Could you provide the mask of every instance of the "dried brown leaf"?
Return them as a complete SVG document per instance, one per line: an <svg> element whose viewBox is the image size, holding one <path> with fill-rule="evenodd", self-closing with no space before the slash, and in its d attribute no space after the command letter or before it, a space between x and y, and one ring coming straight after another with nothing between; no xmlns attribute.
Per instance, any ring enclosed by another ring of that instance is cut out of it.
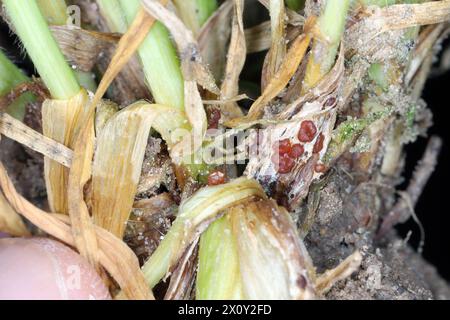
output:
<svg viewBox="0 0 450 320"><path fill-rule="evenodd" d="M83 71L91 71L94 67L102 53L115 46L119 41L122 35L114 34L109 34L86 30L71 26L52 26L51 29L54 36L61 50L69 62L75 65Z"/></svg>
<svg viewBox="0 0 450 320"><path fill-rule="evenodd" d="M170 284L168 289L165 295L164 300L189 300L191 296L194 286L195 282L195 278L197 266L198 248L198 238L190 246L186 251L171 275Z"/></svg>
<svg viewBox="0 0 450 320"><path fill-rule="evenodd" d="M272 41L271 26L271 21L267 21L245 30L245 35L247 47L247 54L264 51L270 49Z"/></svg>
<svg viewBox="0 0 450 320"><path fill-rule="evenodd" d="M72 165L69 176L68 191L71 195L68 206L72 224L72 228L77 246L80 253L84 256L98 269L98 256L96 239L93 230L93 226L88 209L84 200L84 187L89 178L91 171L91 164L93 152L93 145L89 142L94 135L92 129L95 109L111 83L121 70L132 57L140 45L147 35L155 20L146 13L144 9L140 9L135 19L127 32L121 39L115 54L111 61L110 66L104 75L94 96L90 104L83 122L84 126L76 137L76 141L74 147L74 156ZM169 1L167 0L160 0L165 4Z"/></svg>
<svg viewBox="0 0 450 320"><path fill-rule="evenodd" d="M269 83L261 96L253 104L247 116L243 119L237 119L228 123L229 126L233 127L244 122L250 122L259 119L263 113L263 108L283 90L284 90L297 70L309 46L311 38L307 30L306 33L299 36L293 43L287 54L285 59L282 65L276 74ZM314 18L313 17L310 21L311 26L314 22Z"/></svg>
<svg viewBox="0 0 450 320"><path fill-rule="evenodd" d="M286 8L286 17L285 19L291 24L294 26L300 26L304 24L305 20L303 16L291 9L290 8ZM270 10L270 0L258 0L259 2L269 10Z"/></svg>
<svg viewBox="0 0 450 320"><path fill-rule="evenodd" d="M267 21L260 24L245 30L245 34L247 46L247 53L249 54L264 51L270 49L272 42L271 25L271 21ZM304 25L304 21L298 26L288 25L286 31L286 39L289 43L298 37L302 30L299 26L303 27Z"/></svg>
<svg viewBox="0 0 450 320"><path fill-rule="evenodd" d="M105 268L118 283L123 290L126 296L130 299L153 299L151 292L145 284L137 259L133 252L120 240L100 228L95 228L99 241L99 259L101 263ZM0 164L0 184L5 196L14 209L26 218L33 224L49 234L71 246L75 246L75 239L70 226L70 222L67 216L56 215L45 212L36 207L18 194L8 176L3 164Z"/></svg>
<svg viewBox="0 0 450 320"><path fill-rule="evenodd" d="M72 165L69 172L67 193L68 197L68 211L72 227L72 231L77 249L96 269L100 273L98 244L94 225L84 198L84 187L91 176L91 163L93 155L95 135L94 124L94 119L89 114L87 109L85 114L77 119L77 125L84 125L79 135L76 135L77 139L74 146L75 151L73 156ZM82 153L76 152L81 144L85 148Z"/></svg>
<svg viewBox="0 0 450 320"><path fill-rule="evenodd" d="M231 25L233 4L233 0L226 0L208 20L202 28L197 39L201 55L205 60L205 61L210 68L217 82L222 82L226 66L227 56L227 47L231 32Z"/></svg>
<svg viewBox="0 0 450 320"><path fill-rule="evenodd" d="M43 104L42 109L43 129L43 133L46 137L64 145L69 148L73 149L78 134L85 123L82 122L86 114L88 100L87 93L83 90L77 95L69 100L46 100ZM68 177L69 171L60 164L46 157L45 162L45 177L46 181L48 198L50 207L53 212L68 214ZM94 143L92 134L84 143L87 145ZM92 133L94 127L90 126L88 131Z"/></svg>
<svg viewBox="0 0 450 320"><path fill-rule="evenodd" d="M232 23L232 30L231 39L228 51L225 75L221 88L221 100L227 100L238 95L239 95L239 78L244 66L246 60L247 52L244 28L243 17L244 4L243 0L234 0L234 11ZM243 115L242 111L236 103L233 102L222 105L221 109L224 121L230 120L239 117Z"/></svg>
<svg viewBox="0 0 450 320"><path fill-rule="evenodd" d="M70 167L72 161L73 151L62 144L42 135L14 118L3 112L0 116L0 133L13 140L33 150L42 154L48 158L68 168Z"/></svg>
<svg viewBox="0 0 450 320"><path fill-rule="evenodd" d="M6 199L2 192L0 192L0 231L16 237L25 237L30 236L30 232L27 229L22 219L10 205Z"/></svg>
<svg viewBox="0 0 450 320"><path fill-rule="evenodd" d="M271 46L268 54L267 54L263 68L262 77L262 91L264 91L267 85L273 77L274 78L285 58L287 49L286 44L285 10L285 5L283 0L270 1L271 29Z"/></svg>
<svg viewBox="0 0 450 320"><path fill-rule="evenodd" d="M178 121L178 127L182 127L185 117L181 112L173 108L157 105L151 105L145 102L137 102L116 114L108 121L98 137L93 165L92 180L92 201L93 205L92 214L96 224L115 234L119 238L123 237L127 221L131 212L141 175L143 162L151 127L153 126L171 146L171 132L165 129L167 117L172 117L171 121ZM165 118L157 119L162 113Z"/></svg>

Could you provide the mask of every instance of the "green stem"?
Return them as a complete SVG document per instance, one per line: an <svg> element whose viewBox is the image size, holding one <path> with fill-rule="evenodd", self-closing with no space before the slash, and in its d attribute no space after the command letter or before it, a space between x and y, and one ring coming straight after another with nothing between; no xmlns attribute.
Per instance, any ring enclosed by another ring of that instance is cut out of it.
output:
<svg viewBox="0 0 450 320"><path fill-rule="evenodd" d="M288 8L297 12L300 10L304 8L305 4L305 0L285 0L285 2Z"/></svg>
<svg viewBox="0 0 450 320"><path fill-rule="evenodd" d="M184 80L181 71L180 63L174 46L170 38L168 30L159 22L156 22L139 49L139 54L143 67L146 79L156 103L174 107L184 111ZM135 17L140 6L139 0L119 0L124 12L129 25L131 24Z"/></svg>
<svg viewBox="0 0 450 320"><path fill-rule="evenodd" d="M67 6L65 0L37 0L37 2L42 14L50 25L65 25L68 19L67 14Z"/></svg>
<svg viewBox="0 0 450 320"><path fill-rule="evenodd" d="M65 0L37 0L40 9L48 24L53 25L66 25L69 18L67 11L67 6ZM95 92L97 88L97 83L95 82L95 78L94 73L77 70L74 72L77 80L80 85L85 88L91 91L91 92Z"/></svg>
<svg viewBox="0 0 450 320"><path fill-rule="evenodd" d="M0 49L0 97L8 93L18 85L29 81L29 78L24 75L19 68L18 68L8 59L4 53ZM7 111L9 114L17 119L22 121L24 117L26 105L34 101L34 96L30 93L25 93L8 107Z"/></svg>
<svg viewBox="0 0 450 320"><path fill-rule="evenodd" d="M127 22L123 13L120 5L119 0L97 0L97 5L98 3L100 13L105 20L110 32L123 33L127 31L128 27Z"/></svg>
<svg viewBox="0 0 450 320"><path fill-rule="evenodd" d="M308 64L305 79L303 91L309 90L317 84L331 69L335 62L338 49L344 30L350 4L350 0L328 0L323 13L319 18L317 25L320 35L324 39L316 40L313 45L311 57Z"/></svg>
<svg viewBox="0 0 450 320"><path fill-rule="evenodd" d="M95 80L95 74L91 72L82 71L80 70L76 70L75 72L75 76L79 84L83 87L92 92L96 92L98 86Z"/></svg>
<svg viewBox="0 0 450 320"><path fill-rule="evenodd" d="M80 87L76 79L72 70L68 65L55 40L35 0L3 0L3 3L14 27L17 33L41 77L48 88L53 98L58 99L69 99L79 93Z"/></svg>
<svg viewBox="0 0 450 320"><path fill-rule="evenodd" d="M238 249L235 236L232 231L231 216L228 214L212 223L206 231L202 234L199 249L199 264L197 273L196 292L196 300L240 300L244 299L242 288L242 282L239 263Z"/></svg>
<svg viewBox="0 0 450 320"><path fill-rule="evenodd" d="M197 6L197 16L199 24L201 27L205 23L214 12L218 9L218 5L217 0L196 0Z"/></svg>
<svg viewBox="0 0 450 320"><path fill-rule="evenodd" d="M181 19L188 28L193 31L194 35L198 35L202 26L213 13L217 9L218 5L216 0L174 0L173 2Z"/></svg>

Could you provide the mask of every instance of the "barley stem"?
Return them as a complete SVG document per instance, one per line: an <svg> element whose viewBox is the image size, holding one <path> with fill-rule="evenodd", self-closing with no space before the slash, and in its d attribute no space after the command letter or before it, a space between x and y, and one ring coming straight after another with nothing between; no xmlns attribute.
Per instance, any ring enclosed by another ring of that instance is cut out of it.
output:
<svg viewBox="0 0 450 320"><path fill-rule="evenodd" d="M37 0L37 2L42 14L50 25L65 25L67 22L67 6L65 0Z"/></svg>
<svg viewBox="0 0 450 320"><path fill-rule="evenodd" d="M174 46L170 38L168 30L159 22L156 22L139 49L139 54L147 82L156 103L174 107L184 111L184 82L181 71L180 63ZM121 7L124 11L128 24L132 23L138 11L140 4L139 0L120 0Z"/></svg>
<svg viewBox="0 0 450 320"><path fill-rule="evenodd" d="M80 87L71 69L68 65L55 40L37 4L36 0L4 0L3 3L15 29L17 33L41 77L48 88L53 98L58 99L69 99L79 93Z"/></svg>
<svg viewBox="0 0 450 320"><path fill-rule="evenodd" d="M127 31L128 26L124 14L120 5L119 0L96 0L99 7L100 13L105 20L108 27L111 32L124 33Z"/></svg>
<svg viewBox="0 0 450 320"><path fill-rule="evenodd" d="M61 26L66 25L69 18L67 11L67 6L65 0L38 0L38 5L44 17L49 25L59 25ZM74 73L77 80L80 85L85 88L91 91L91 92L95 92L97 88L97 85L95 81L95 77L93 73L77 70Z"/></svg>

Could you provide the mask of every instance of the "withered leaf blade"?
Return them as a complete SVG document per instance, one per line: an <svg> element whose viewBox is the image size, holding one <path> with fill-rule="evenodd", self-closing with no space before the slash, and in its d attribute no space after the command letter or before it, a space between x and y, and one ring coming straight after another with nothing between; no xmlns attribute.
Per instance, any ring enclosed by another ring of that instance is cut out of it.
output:
<svg viewBox="0 0 450 320"><path fill-rule="evenodd" d="M264 51L270 49L272 44L271 21L265 21L260 24L245 30L245 34L247 46L247 53L249 54ZM286 40L289 42L293 41L298 36L302 29L305 23L303 16L302 18L302 22L297 25L288 24L286 31ZM289 23L293 23L290 20Z"/></svg>
<svg viewBox="0 0 450 320"><path fill-rule="evenodd" d="M123 242L101 228L96 227L96 231L99 241L99 260L103 266L119 284L128 299L153 299L153 295L146 285L136 257L134 254ZM67 216L56 215L45 212L36 207L18 194L6 172L4 166L0 162L0 185L6 198L14 209L36 226L49 234L71 246L75 246L75 239L70 226L70 221Z"/></svg>
<svg viewBox="0 0 450 320"><path fill-rule="evenodd" d="M72 164L70 169L68 178L67 197L68 212L72 226L72 230L77 249L99 273L103 273L99 261L99 257L98 244L94 226L86 203L84 197L84 187L91 176L91 163L93 154L95 135L94 122L94 118L90 115L89 104L86 102L83 114L77 119L76 124L79 128L75 134L77 140L73 143L75 151L73 155ZM76 152L81 146L84 148L83 152Z"/></svg>
<svg viewBox="0 0 450 320"><path fill-rule="evenodd" d="M127 62L131 59L153 25L155 20L151 17L142 9L140 9L135 19L127 32L120 41L116 52L89 106L85 119L82 123L83 126L76 137L76 141L74 147L74 157L71 169L69 175L68 189L71 194L68 205L73 226L72 227L79 252L84 256L98 269L98 255L96 247L97 246L92 224L87 206L84 200L84 187L91 173L91 163L94 150L93 145L87 142L94 135L93 128L95 109L111 83ZM168 0L160 0L166 4Z"/></svg>
<svg viewBox="0 0 450 320"><path fill-rule="evenodd" d="M82 121L87 111L88 98L86 93L83 89L79 94L69 100L45 100L42 106L43 132L44 136L64 145L69 148L73 149L77 137L83 125L86 125ZM50 207L53 212L63 213L68 214L68 200L67 196L68 184L68 176L69 172L67 168L51 159L46 157L44 162L45 170L45 176L48 198ZM93 144L93 137L91 134L91 140L86 140L85 144ZM91 126L90 130L94 130Z"/></svg>
<svg viewBox="0 0 450 320"><path fill-rule="evenodd" d="M6 199L2 192L0 192L0 231L16 237L23 237L30 236L30 232L27 229L22 219L11 206Z"/></svg>
<svg viewBox="0 0 450 320"><path fill-rule="evenodd" d="M97 139L97 146L94 159L92 173L92 213L95 223L111 232L119 238L123 237L125 227L132 209L141 174L143 162L151 127L155 128L170 145L172 145L171 134L168 127L180 127L184 126L185 116L175 108L158 105L151 105L145 102L137 102L112 116L101 131ZM173 125L167 126L169 117Z"/></svg>
<svg viewBox="0 0 450 320"><path fill-rule="evenodd" d="M285 16L285 5L283 0L270 1L271 30L271 46L264 62L262 78L262 92L266 87L266 86L276 74L280 67L285 57L287 48L286 47L286 39Z"/></svg>
<svg viewBox="0 0 450 320"><path fill-rule="evenodd" d="M87 72L92 70L98 60L101 53L106 51L119 42L121 35L115 34L110 34L81 29L71 26L52 26L51 29L54 36L61 50L67 59L83 71Z"/></svg>
<svg viewBox="0 0 450 320"><path fill-rule="evenodd" d="M91 109L94 109L97 104L101 99L115 78L134 55L146 37L149 31L155 22L154 18L147 14L145 10L141 8L138 12L136 17L126 33L122 37L112 58L108 68L105 72L96 92L91 105ZM168 0L161 0L162 5L168 4ZM90 111L93 115L93 110Z"/></svg>
<svg viewBox="0 0 450 320"><path fill-rule="evenodd" d="M242 119L236 119L226 124L229 126L234 127L244 122L250 122L259 119L263 113L263 108L283 90L284 90L297 70L309 46L312 37L309 35L308 28L305 29L306 33L298 36L287 53L284 62L269 83L263 93L252 105L247 116ZM313 17L308 24L311 25L315 22Z"/></svg>
<svg viewBox="0 0 450 320"><path fill-rule="evenodd" d="M34 151L41 153L49 159L54 161L68 168L70 167L72 160L73 153L71 149L68 148L64 145L44 136L26 125L22 122L5 113L0 113L0 133L13 140L29 148Z"/></svg>
<svg viewBox="0 0 450 320"><path fill-rule="evenodd" d="M221 87L221 100L228 100L233 97L239 95L239 78L245 64L247 53L243 19L244 1L242 0L234 0L234 4L231 39L227 56L227 62L224 80ZM223 120L226 121L239 117L243 115L242 111L234 101L221 106Z"/></svg>
<svg viewBox="0 0 450 320"><path fill-rule="evenodd" d="M202 146L207 129L207 118L203 103L195 81L185 81L184 89L185 91L185 106L186 114L190 124L192 125L192 130L188 134L184 135L183 139L170 150L170 154L174 163L179 164L186 158L197 152Z"/></svg>

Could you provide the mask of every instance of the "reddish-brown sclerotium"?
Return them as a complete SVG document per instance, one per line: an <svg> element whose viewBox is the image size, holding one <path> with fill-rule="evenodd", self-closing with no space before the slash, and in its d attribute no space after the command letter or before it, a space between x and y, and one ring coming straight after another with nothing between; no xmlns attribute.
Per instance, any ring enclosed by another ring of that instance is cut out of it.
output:
<svg viewBox="0 0 450 320"><path fill-rule="evenodd" d="M303 145L299 144L294 144L296 145L293 145L289 153L289 156L292 158L297 159L301 157L304 154L305 150Z"/></svg>
<svg viewBox="0 0 450 320"><path fill-rule="evenodd" d="M278 145L278 152L280 156L283 156L290 153L292 148L291 142L289 139L285 139L285 140L280 141Z"/></svg>
<svg viewBox="0 0 450 320"><path fill-rule="evenodd" d="M313 153L316 154L320 153L323 149L325 137L323 134L320 134L320 135L317 140L315 144L313 149Z"/></svg>
<svg viewBox="0 0 450 320"><path fill-rule="evenodd" d="M216 108L212 108L209 114L208 129L218 129L220 120L221 120L221 114L220 110Z"/></svg>
<svg viewBox="0 0 450 320"><path fill-rule="evenodd" d="M7 238L0 240L0 300L110 300L111 297L101 278L85 259L68 247L56 241L44 238L20 239Z"/></svg>
<svg viewBox="0 0 450 320"><path fill-rule="evenodd" d="M315 167L315 172L318 173L325 173L327 171L327 167L323 164L317 164Z"/></svg>
<svg viewBox="0 0 450 320"><path fill-rule="evenodd" d="M304 143L308 143L313 141L316 136L317 132L317 128L313 121L302 121L300 129L298 133L298 138L300 142Z"/></svg>
<svg viewBox="0 0 450 320"><path fill-rule="evenodd" d="M210 186L214 186L224 184L226 181L226 177L224 173L220 171L213 171L208 177L208 185Z"/></svg>
<svg viewBox="0 0 450 320"><path fill-rule="evenodd" d="M289 155L285 155L283 156L279 156L278 163L276 164L278 173L282 174L286 174L291 172L295 165L295 161Z"/></svg>

